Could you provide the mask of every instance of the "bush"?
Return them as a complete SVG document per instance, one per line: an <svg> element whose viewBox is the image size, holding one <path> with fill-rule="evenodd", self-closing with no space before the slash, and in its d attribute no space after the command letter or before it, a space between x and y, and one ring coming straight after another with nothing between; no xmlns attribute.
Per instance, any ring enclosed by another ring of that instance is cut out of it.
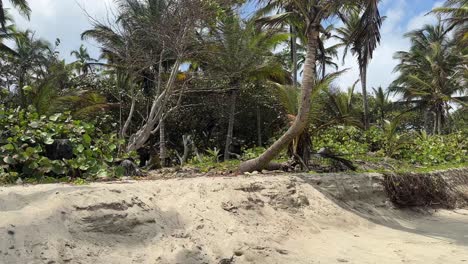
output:
<svg viewBox="0 0 468 264"><path fill-rule="evenodd" d="M453 164L458 164L467 162L468 136L462 132L459 132L446 135L428 135L424 132L392 133L385 132L378 128L374 127L367 131L363 131L353 127L333 127L314 137L313 142L314 149L318 150L324 146L337 154L345 155L351 158L355 158L371 152L387 156L399 160L405 161L413 164L426 165Z"/></svg>
<svg viewBox="0 0 468 264"><path fill-rule="evenodd" d="M326 148L330 150L334 153L347 156L352 157L356 155L362 155L368 153L371 145L366 141L365 133L357 128L353 127L344 127L340 126L330 128L322 132L317 136L313 138L313 148L317 151L322 148Z"/></svg>
<svg viewBox="0 0 468 264"><path fill-rule="evenodd" d="M117 170L112 170L111 165L118 156L118 145L122 143L115 134L106 134L92 124L77 120L73 120L69 114L56 114L48 117L40 115L32 110L8 109L0 104L0 182L13 183L19 178L29 181L50 181L68 176L84 178L105 177L114 174L119 174ZM45 150L61 139L66 139L72 150L70 159L64 159L52 160Z"/></svg>
<svg viewBox="0 0 468 264"><path fill-rule="evenodd" d="M402 158L411 162L423 165L429 165L451 163L463 163L467 161L467 154L468 143L467 136L461 132L441 136L439 135L428 136L423 133L419 135L413 135L412 137L414 140L411 145L412 146L401 153Z"/></svg>

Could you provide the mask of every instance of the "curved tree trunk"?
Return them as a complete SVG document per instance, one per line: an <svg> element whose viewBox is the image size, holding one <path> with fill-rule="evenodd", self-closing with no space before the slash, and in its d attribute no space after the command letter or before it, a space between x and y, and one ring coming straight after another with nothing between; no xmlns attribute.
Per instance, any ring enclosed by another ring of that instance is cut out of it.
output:
<svg viewBox="0 0 468 264"><path fill-rule="evenodd" d="M316 52L318 45L318 36L319 32L317 27L311 27L308 33L308 39L306 59L303 74L301 94L301 102L297 117L292 125L286 133L271 146L260 156L257 158L241 163L239 170L241 172L250 172L266 168L271 161L295 138L299 136L307 125L311 104L311 94L315 86L316 80L315 64L316 60Z"/></svg>
<svg viewBox="0 0 468 264"><path fill-rule="evenodd" d="M367 90L367 67L362 67L361 72L361 82L363 99L364 109L364 126L365 130L368 130L369 128L369 108Z"/></svg>
<svg viewBox="0 0 468 264"><path fill-rule="evenodd" d="M224 153L224 160L229 160L230 158L230 149L232 142L233 137L233 133L235 118L235 113L237 97L237 91L232 91L230 98L230 102L229 107L230 107L229 112L228 130L227 132L225 148Z"/></svg>

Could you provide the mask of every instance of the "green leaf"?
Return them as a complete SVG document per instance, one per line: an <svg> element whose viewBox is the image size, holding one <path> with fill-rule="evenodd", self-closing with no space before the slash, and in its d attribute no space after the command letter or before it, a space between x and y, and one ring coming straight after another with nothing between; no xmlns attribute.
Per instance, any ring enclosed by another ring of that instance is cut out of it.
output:
<svg viewBox="0 0 468 264"><path fill-rule="evenodd" d="M49 117L49 120L55 122L63 115L59 113L58 113L56 114L55 114Z"/></svg>
<svg viewBox="0 0 468 264"><path fill-rule="evenodd" d="M111 151L113 151L118 148L117 147L115 144L111 144L110 146L109 144L109 150Z"/></svg>
<svg viewBox="0 0 468 264"><path fill-rule="evenodd" d="M31 122L29 125L31 128L37 129L39 127L39 123L36 121Z"/></svg>
<svg viewBox="0 0 468 264"><path fill-rule="evenodd" d="M10 164L11 165L15 164L15 160L10 156L7 156L3 158L3 160L6 164Z"/></svg>
<svg viewBox="0 0 468 264"><path fill-rule="evenodd" d="M110 163L113 162L114 159L113 159L112 155L104 155L105 162L106 161Z"/></svg>
<svg viewBox="0 0 468 264"><path fill-rule="evenodd" d="M11 144L8 144L2 147L3 149L7 151L11 151L15 149L14 145L10 143Z"/></svg>
<svg viewBox="0 0 468 264"><path fill-rule="evenodd" d="M44 144L49 145L50 145L54 143L54 139L53 139L50 137L46 137L45 141L44 139Z"/></svg>
<svg viewBox="0 0 468 264"><path fill-rule="evenodd" d="M83 137L83 141L86 145L90 145L92 141L92 139L88 134L84 134Z"/></svg>
<svg viewBox="0 0 468 264"><path fill-rule="evenodd" d="M79 144L81 145L79 145L76 147L76 151L79 153L82 153L84 150L85 149L83 145Z"/></svg>

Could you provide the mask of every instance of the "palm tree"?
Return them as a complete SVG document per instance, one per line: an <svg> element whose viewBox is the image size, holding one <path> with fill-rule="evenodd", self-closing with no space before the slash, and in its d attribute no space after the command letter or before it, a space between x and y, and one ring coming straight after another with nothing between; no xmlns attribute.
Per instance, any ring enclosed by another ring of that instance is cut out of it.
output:
<svg viewBox="0 0 468 264"><path fill-rule="evenodd" d="M288 147L288 153L295 161L301 165L303 169L309 170L308 169L312 147L311 138L311 133L317 133L322 129L330 125L336 124L349 119L347 116L341 116L337 115L325 121L321 118L310 117L310 122L314 125L312 129L307 129L292 140ZM297 116L300 106L300 90L293 86L275 84L276 88L275 95L284 108L286 114L286 118L292 126ZM331 83L339 77L344 72L342 71L326 75L318 82L316 87L310 96L314 100L318 99L323 92L327 93ZM321 104L315 104L311 106L310 112L318 114L316 116L323 115L323 109ZM331 103L327 101L327 106ZM317 124L318 120L322 124ZM328 125L323 125L322 123L326 123Z"/></svg>
<svg viewBox="0 0 468 264"><path fill-rule="evenodd" d="M326 47L325 42L331 38L331 33L334 29L333 25L329 25L328 27L324 29L324 32L320 34L319 41L319 47L317 51L317 58L316 69L317 77L324 79L327 71L327 67L332 67L337 71L339 67L335 60L338 59L338 48L342 46L342 44L337 44L330 46ZM306 48L302 44L297 44L298 62L298 68L302 68L305 62L306 56ZM301 41L306 42L303 38Z"/></svg>
<svg viewBox="0 0 468 264"><path fill-rule="evenodd" d="M12 59L16 67L17 86L20 96L20 101L23 108L27 105L25 93L23 88L27 85L27 78L37 78L40 74L44 75L44 69L50 57L51 49L49 43L40 39L36 39L33 32L26 30L28 31L16 33L14 37L15 47L13 48L14 54Z"/></svg>
<svg viewBox="0 0 468 264"><path fill-rule="evenodd" d="M228 125L224 155L226 161L230 156L230 148L232 143L235 118L237 96L243 87L248 82L257 81L261 81L269 79L284 82L286 73L272 52L273 48L283 42L288 40L288 34L281 33L275 30L263 31L259 31L255 24L254 20L246 21L244 24L237 15L231 14L222 19L218 25L210 31L206 41L203 39L201 45L206 47L206 51L202 53L198 59L201 63L205 64L205 68L208 74L218 75L225 80L229 88L229 92L230 96L228 106L229 110Z"/></svg>
<svg viewBox="0 0 468 264"><path fill-rule="evenodd" d="M434 114L433 127L433 133L441 134L443 126L449 112L452 103L466 105L467 98L463 95L467 93L466 82L466 62L460 52L456 47L455 42L449 37L447 27L441 21L436 25L426 25L421 29L410 32L405 36L410 38L412 45L409 52L405 52L401 51L395 54L395 58L401 60L394 70L400 72L399 77L395 80L391 86L391 91L402 95L404 100L415 109L429 110Z"/></svg>
<svg viewBox="0 0 468 264"><path fill-rule="evenodd" d="M31 11L31 10L28 4L27 0L10 0L11 4L23 15L27 17L29 19ZM7 19L6 10L5 12L4 4L3 0L0 0L0 22L1 30L5 32L7 31L6 25Z"/></svg>
<svg viewBox="0 0 468 264"><path fill-rule="evenodd" d="M447 0L443 7L435 8L432 12L436 14L443 15L447 16L446 20L449 24L449 30L455 29L455 38L460 42L458 43L467 45L468 39L468 0Z"/></svg>
<svg viewBox="0 0 468 264"><path fill-rule="evenodd" d="M87 48L82 44L78 50L74 50L69 54L73 56L77 59L76 61L72 63L76 68L78 72L79 76L82 72L85 76L91 69L91 62L95 62L98 60L93 59L89 54Z"/></svg>
<svg viewBox="0 0 468 264"><path fill-rule="evenodd" d="M4 45L3 40L14 39L16 33L16 29L14 25L10 24L10 25L5 26L5 28L1 30L0 31L0 52L2 52L8 55L12 55L12 56L16 55L14 50L5 44ZM5 23L14 21L10 14L5 12L4 14L5 18L4 17Z"/></svg>
<svg viewBox="0 0 468 264"><path fill-rule="evenodd" d="M367 44L370 58L372 53L380 40L379 32L381 24L381 19L378 8L378 0L270 0L268 4L274 8L282 9L288 5L291 10L268 18L264 18L264 21L274 25L286 21L297 21L302 23L305 27L297 29L303 31L298 33L306 36L307 50L302 82L301 99L301 104L297 116L287 132L259 157L255 159L247 161L241 164L239 170L242 172L260 170L266 167L273 158L295 138L301 134L307 125L309 117L311 102L311 95L317 84L315 68L317 59L317 50L319 47L319 42L320 32L324 31L323 26L320 24L327 18L335 17L352 7L364 10L361 17L359 30L355 31L354 38L358 41Z"/></svg>
<svg viewBox="0 0 468 264"><path fill-rule="evenodd" d="M362 90L364 109L364 126L366 130L369 128L369 107L367 89L367 70L369 62L372 58L372 51L376 48L376 44L368 40L375 40L380 41L380 36L379 32L370 30L371 31L362 31L361 26L361 19L360 10L352 9L345 17L343 27L337 29L337 37L345 47L345 51L343 57L343 61L349 49L351 50L352 54L356 56L360 72ZM356 38L357 32L362 32L363 38Z"/></svg>
<svg viewBox="0 0 468 264"><path fill-rule="evenodd" d="M386 114L389 109L391 105L390 101L389 100L390 92L387 90L386 92L381 86L376 89L374 87L373 89L375 97L376 109L378 113L379 117L380 125L382 128L385 124Z"/></svg>

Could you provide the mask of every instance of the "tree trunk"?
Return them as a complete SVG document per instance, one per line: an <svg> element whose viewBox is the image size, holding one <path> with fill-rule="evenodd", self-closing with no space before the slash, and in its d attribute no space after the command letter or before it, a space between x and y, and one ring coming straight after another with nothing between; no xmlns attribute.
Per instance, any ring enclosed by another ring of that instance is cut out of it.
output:
<svg viewBox="0 0 468 264"><path fill-rule="evenodd" d="M257 146L260 147L263 145L262 142L262 136L261 119L261 115L260 108L258 105L256 109L257 129Z"/></svg>
<svg viewBox="0 0 468 264"><path fill-rule="evenodd" d="M442 113L440 108L441 108L440 106L437 112L437 134L440 135L442 134Z"/></svg>
<svg viewBox="0 0 468 264"><path fill-rule="evenodd" d="M236 104L237 96L237 91L232 91L230 98L230 102L229 107L230 107L229 112L228 128L227 132L225 148L224 153L224 160L229 160L230 158L230 147L232 143L235 117Z"/></svg>
<svg viewBox="0 0 468 264"><path fill-rule="evenodd" d="M130 111L125 122L125 123L122 128L120 133L122 138L124 138L127 136L127 132L132 120L135 109L136 101L136 97L132 92L132 99Z"/></svg>
<svg viewBox="0 0 468 264"><path fill-rule="evenodd" d="M144 125L135 133L131 136L127 145L127 151L132 151L137 150L144 146L144 145L150 137L156 125L160 123L163 112L167 106L167 102L172 94L174 86L181 60L177 59L171 71L170 77L166 84L164 89L161 94L157 95L153 98L153 102L150 110L148 114L148 119Z"/></svg>
<svg viewBox="0 0 468 264"><path fill-rule="evenodd" d="M20 74L18 83L19 85L18 89L19 91L20 99L20 103L21 107L25 108L27 107L26 96L26 95L23 88L24 88L25 84L25 76L24 78L25 73L23 73L23 70L20 70Z"/></svg>
<svg viewBox="0 0 468 264"><path fill-rule="evenodd" d="M160 156L161 167L165 167L167 164L166 165L167 153L166 141L165 126L165 122L162 118L159 124L160 142L159 146L160 154L159 152Z"/></svg>
<svg viewBox="0 0 468 264"><path fill-rule="evenodd" d="M291 56L293 75L293 86L295 86L296 87L298 83L298 72L297 65L298 67L297 51L296 34L296 30L294 26L290 26L291 40Z"/></svg>
<svg viewBox="0 0 468 264"><path fill-rule="evenodd" d="M318 45L318 37L319 31L318 26L311 26L307 35L308 39L306 59L304 67L301 94L301 102L297 117L286 133L271 146L261 155L257 158L241 163L239 170L241 172L250 172L266 168L271 161L295 138L299 136L307 125L311 104L311 94L316 83L316 73L315 68L316 56L316 52Z"/></svg>
<svg viewBox="0 0 468 264"><path fill-rule="evenodd" d="M361 82L363 99L364 111L364 126L365 130L368 130L369 128L369 107L368 103L367 86L367 67L362 67L361 72Z"/></svg>

